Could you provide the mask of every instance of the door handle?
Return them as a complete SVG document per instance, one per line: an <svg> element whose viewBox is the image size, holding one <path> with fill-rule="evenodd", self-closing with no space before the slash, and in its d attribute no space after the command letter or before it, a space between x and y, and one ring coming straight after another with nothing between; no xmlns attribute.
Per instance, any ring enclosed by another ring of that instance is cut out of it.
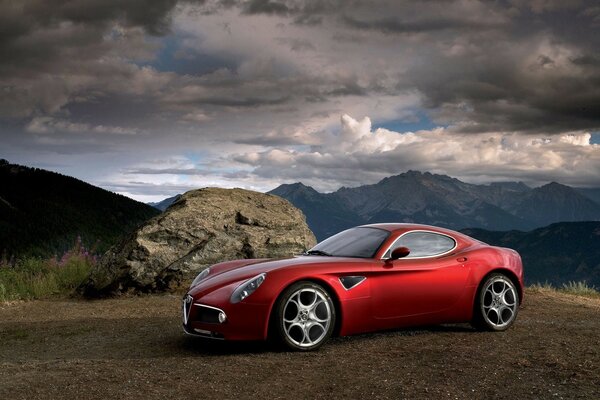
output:
<svg viewBox="0 0 600 400"><path fill-rule="evenodd" d="M457 258L457 261L462 263L463 262L467 261L467 258L465 257L461 257Z"/></svg>

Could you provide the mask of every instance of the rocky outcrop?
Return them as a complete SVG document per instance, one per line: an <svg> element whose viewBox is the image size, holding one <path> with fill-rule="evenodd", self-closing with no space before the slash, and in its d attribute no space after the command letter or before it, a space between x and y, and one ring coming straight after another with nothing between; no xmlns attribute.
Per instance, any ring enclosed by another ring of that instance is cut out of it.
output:
<svg viewBox="0 0 600 400"><path fill-rule="evenodd" d="M221 261L242 258L272 258L289 256L305 251L316 243L315 237L308 227L302 212L285 200L277 196L239 189L204 188L185 193L162 214L150 220L130 237L108 251L94 268L86 282L80 287L80 293L89 296L97 296L129 291L147 292L164 290L179 282L182 277Z"/></svg>

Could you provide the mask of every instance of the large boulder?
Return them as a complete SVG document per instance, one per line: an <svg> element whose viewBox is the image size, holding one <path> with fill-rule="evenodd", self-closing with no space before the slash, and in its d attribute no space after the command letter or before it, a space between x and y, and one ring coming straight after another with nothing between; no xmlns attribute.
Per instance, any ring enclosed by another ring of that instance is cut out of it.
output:
<svg viewBox="0 0 600 400"><path fill-rule="evenodd" d="M81 293L87 296L97 296L114 294L126 291L141 292L161 291L177 284L184 277L188 277L212 264L227 260L243 258L270 258L285 257L300 253L313 246L317 241L308 227L302 212L285 200L277 196L239 189L204 188L185 193L162 214L150 220L128 238L112 248L102 257L80 289Z"/></svg>

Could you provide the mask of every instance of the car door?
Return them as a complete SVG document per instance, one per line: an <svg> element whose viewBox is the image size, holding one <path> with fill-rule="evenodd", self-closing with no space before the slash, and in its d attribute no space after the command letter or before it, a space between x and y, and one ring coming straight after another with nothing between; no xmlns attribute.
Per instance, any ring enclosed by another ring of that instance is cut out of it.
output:
<svg viewBox="0 0 600 400"><path fill-rule="evenodd" d="M457 243L454 238L440 233L423 231L411 231L404 234L396 240L384 257L387 258L393 249L401 246L409 248L411 252L407 257L392 261L381 260L379 265L375 266L373 273L372 289L373 313L376 319L397 319L441 312L453 306L460 298L468 281L469 267L463 260L457 258L455 252Z"/></svg>

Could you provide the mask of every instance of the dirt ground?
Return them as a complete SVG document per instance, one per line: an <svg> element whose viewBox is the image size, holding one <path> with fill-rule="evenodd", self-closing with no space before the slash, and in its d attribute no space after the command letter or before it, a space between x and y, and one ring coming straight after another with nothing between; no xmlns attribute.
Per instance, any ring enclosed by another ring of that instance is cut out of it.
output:
<svg viewBox="0 0 600 400"><path fill-rule="evenodd" d="M228 343L209 341L184 336L180 327L180 297L174 295L146 296L94 301L66 300L24 302L0 306L0 399L47 399L70 398L84 399L225 398L293 398L302 399L333 398L422 398L427 399L518 398L523 399L600 398L600 300L546 292L529 291L514 327L503 333L478 333L467 324L397 331L333 339L318 352L306 353L278 352L261 343Z"/></svg>

